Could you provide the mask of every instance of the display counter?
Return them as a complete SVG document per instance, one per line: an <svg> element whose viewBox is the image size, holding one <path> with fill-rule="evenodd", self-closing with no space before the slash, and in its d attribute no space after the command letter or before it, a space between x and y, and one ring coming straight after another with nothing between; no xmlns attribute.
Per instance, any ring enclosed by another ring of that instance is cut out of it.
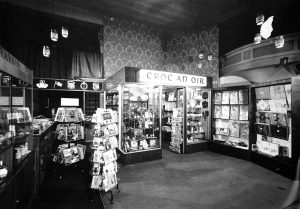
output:
<svg viewBox="0 0 300 209"><path fill-rule="evenodd" d="M125 164L129 164L163 158L161 148L165 148L178 153L189 153L202 150L206 150L208 142L210 138L210 122L211 78L199 76L159 71L142 69L130 67L125 67L106 80L105 86L106 90L106 108L117 110L119 115L119 151L121 155L120 161Z"/></svg>
<svg viewBox="0 0 300 209"><path fill-rule="evenodd" d="M39 195L39 189L41 184L42 184L45 177L50 163L52 159L52 153L55 140L53 131L54 132L55 131L57 124L53 123L45 129L41 131L41 132L37 134L33 134L33 140L34 144L33 146L33 150L35 150L36 173L36 183L35 187L36 191L36 195Z"/></svg>

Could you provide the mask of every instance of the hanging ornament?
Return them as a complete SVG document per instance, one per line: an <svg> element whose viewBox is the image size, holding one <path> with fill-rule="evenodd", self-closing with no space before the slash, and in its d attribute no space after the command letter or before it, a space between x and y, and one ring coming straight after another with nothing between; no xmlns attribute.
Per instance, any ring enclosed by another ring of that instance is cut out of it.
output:
<svg viewBox="0 0 300 209"><path fill-rule="evenodd" d="M45 46L47 45L43 46L43 56L48 57L50 56L50 50L49 46Z"/></svg>
<svg viewBox="0 0 300 209"><path fill-rule="evenodd" d="M58 41L58 34L56 29L51 29L51 31L50 36L52 41Z"/></svg>
<svg viewBox="0 0 300 209"><path fill-rule="evenodd" d="M67 27L63 26L62 27L61 31L62 37L67 38L68 38L68 31Z"/></svg>

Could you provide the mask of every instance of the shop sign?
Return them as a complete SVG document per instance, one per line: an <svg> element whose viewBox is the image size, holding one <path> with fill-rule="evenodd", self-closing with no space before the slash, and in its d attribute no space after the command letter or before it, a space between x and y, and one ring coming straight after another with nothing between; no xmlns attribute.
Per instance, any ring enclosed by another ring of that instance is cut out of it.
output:
<svg viewBox="0 0 300 209"><path fill-rule="evenodd" d="M163 85L168 85L189 86L200 86L204 87L207 86L207 77L192 75L186 74L174 73L162 71L148 70L142 69L138 71L138 81L140 82L156 84Z"/></svg>

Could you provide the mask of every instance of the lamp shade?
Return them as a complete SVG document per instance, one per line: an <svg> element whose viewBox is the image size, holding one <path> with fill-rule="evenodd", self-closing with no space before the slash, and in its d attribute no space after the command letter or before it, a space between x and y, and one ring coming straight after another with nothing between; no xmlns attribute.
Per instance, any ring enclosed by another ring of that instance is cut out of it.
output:
<svg viewBox="0 0 300 209"><path fill-rule="evenodd" d="M48 57L50 56L50 50L49 46L44 45L43 48L43 56Z"/></svg>
<svg viewBox="0 0 300 209"><path fill-rule="evenodd" d="M61 31L62 37L67 38L68 36L68 31L67 27L63 26L62 27Z"/></svg>
<svg viewBox="0 0 300 209"><path fill-rule="evenodd" d="M52 41L57 41L58 39L58 34L56 29L51 29L50 37Z"/></svg>
<svg viewBox="0 0 300 209"><path fill-rule="evenodd" d="M262 25L264 21L264 15L260 14L258 14L256 18L256 24L258 25Z"/></svg>
<svg viewBox="0 0 300 209"><path fill-rule="evenodd" d="M261 43L262 37L259 33L257 33L254 38L254 44L258 44Z"/></svg>
<svg viewBox="0 0 300 209"><path fill-rule="evenodd" d="M284 45L284 39L282 35L278 36L275 38L275 47L278 48L282 48Z"/></svg>

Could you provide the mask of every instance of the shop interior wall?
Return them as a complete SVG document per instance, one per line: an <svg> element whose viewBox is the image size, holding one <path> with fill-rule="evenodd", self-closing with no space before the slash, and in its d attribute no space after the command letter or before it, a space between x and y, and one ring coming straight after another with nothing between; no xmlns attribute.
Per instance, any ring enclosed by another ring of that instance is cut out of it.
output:
<svg viewBox="0 0 300 209"><path fill-rule="evenodd" d="M125 66L137 67L154 70L162 70L171 72L191 74L206 76L212 76L216 84L218 77L218 28L214 26L200 30L186 30L171 31L127 20L114 18L113 19L106 17L104 21L104 61L105 77L109 77ZM204 61L202 68L197 68L199 49L209 53L209 50L213 55L213 61Z"/></svg>

